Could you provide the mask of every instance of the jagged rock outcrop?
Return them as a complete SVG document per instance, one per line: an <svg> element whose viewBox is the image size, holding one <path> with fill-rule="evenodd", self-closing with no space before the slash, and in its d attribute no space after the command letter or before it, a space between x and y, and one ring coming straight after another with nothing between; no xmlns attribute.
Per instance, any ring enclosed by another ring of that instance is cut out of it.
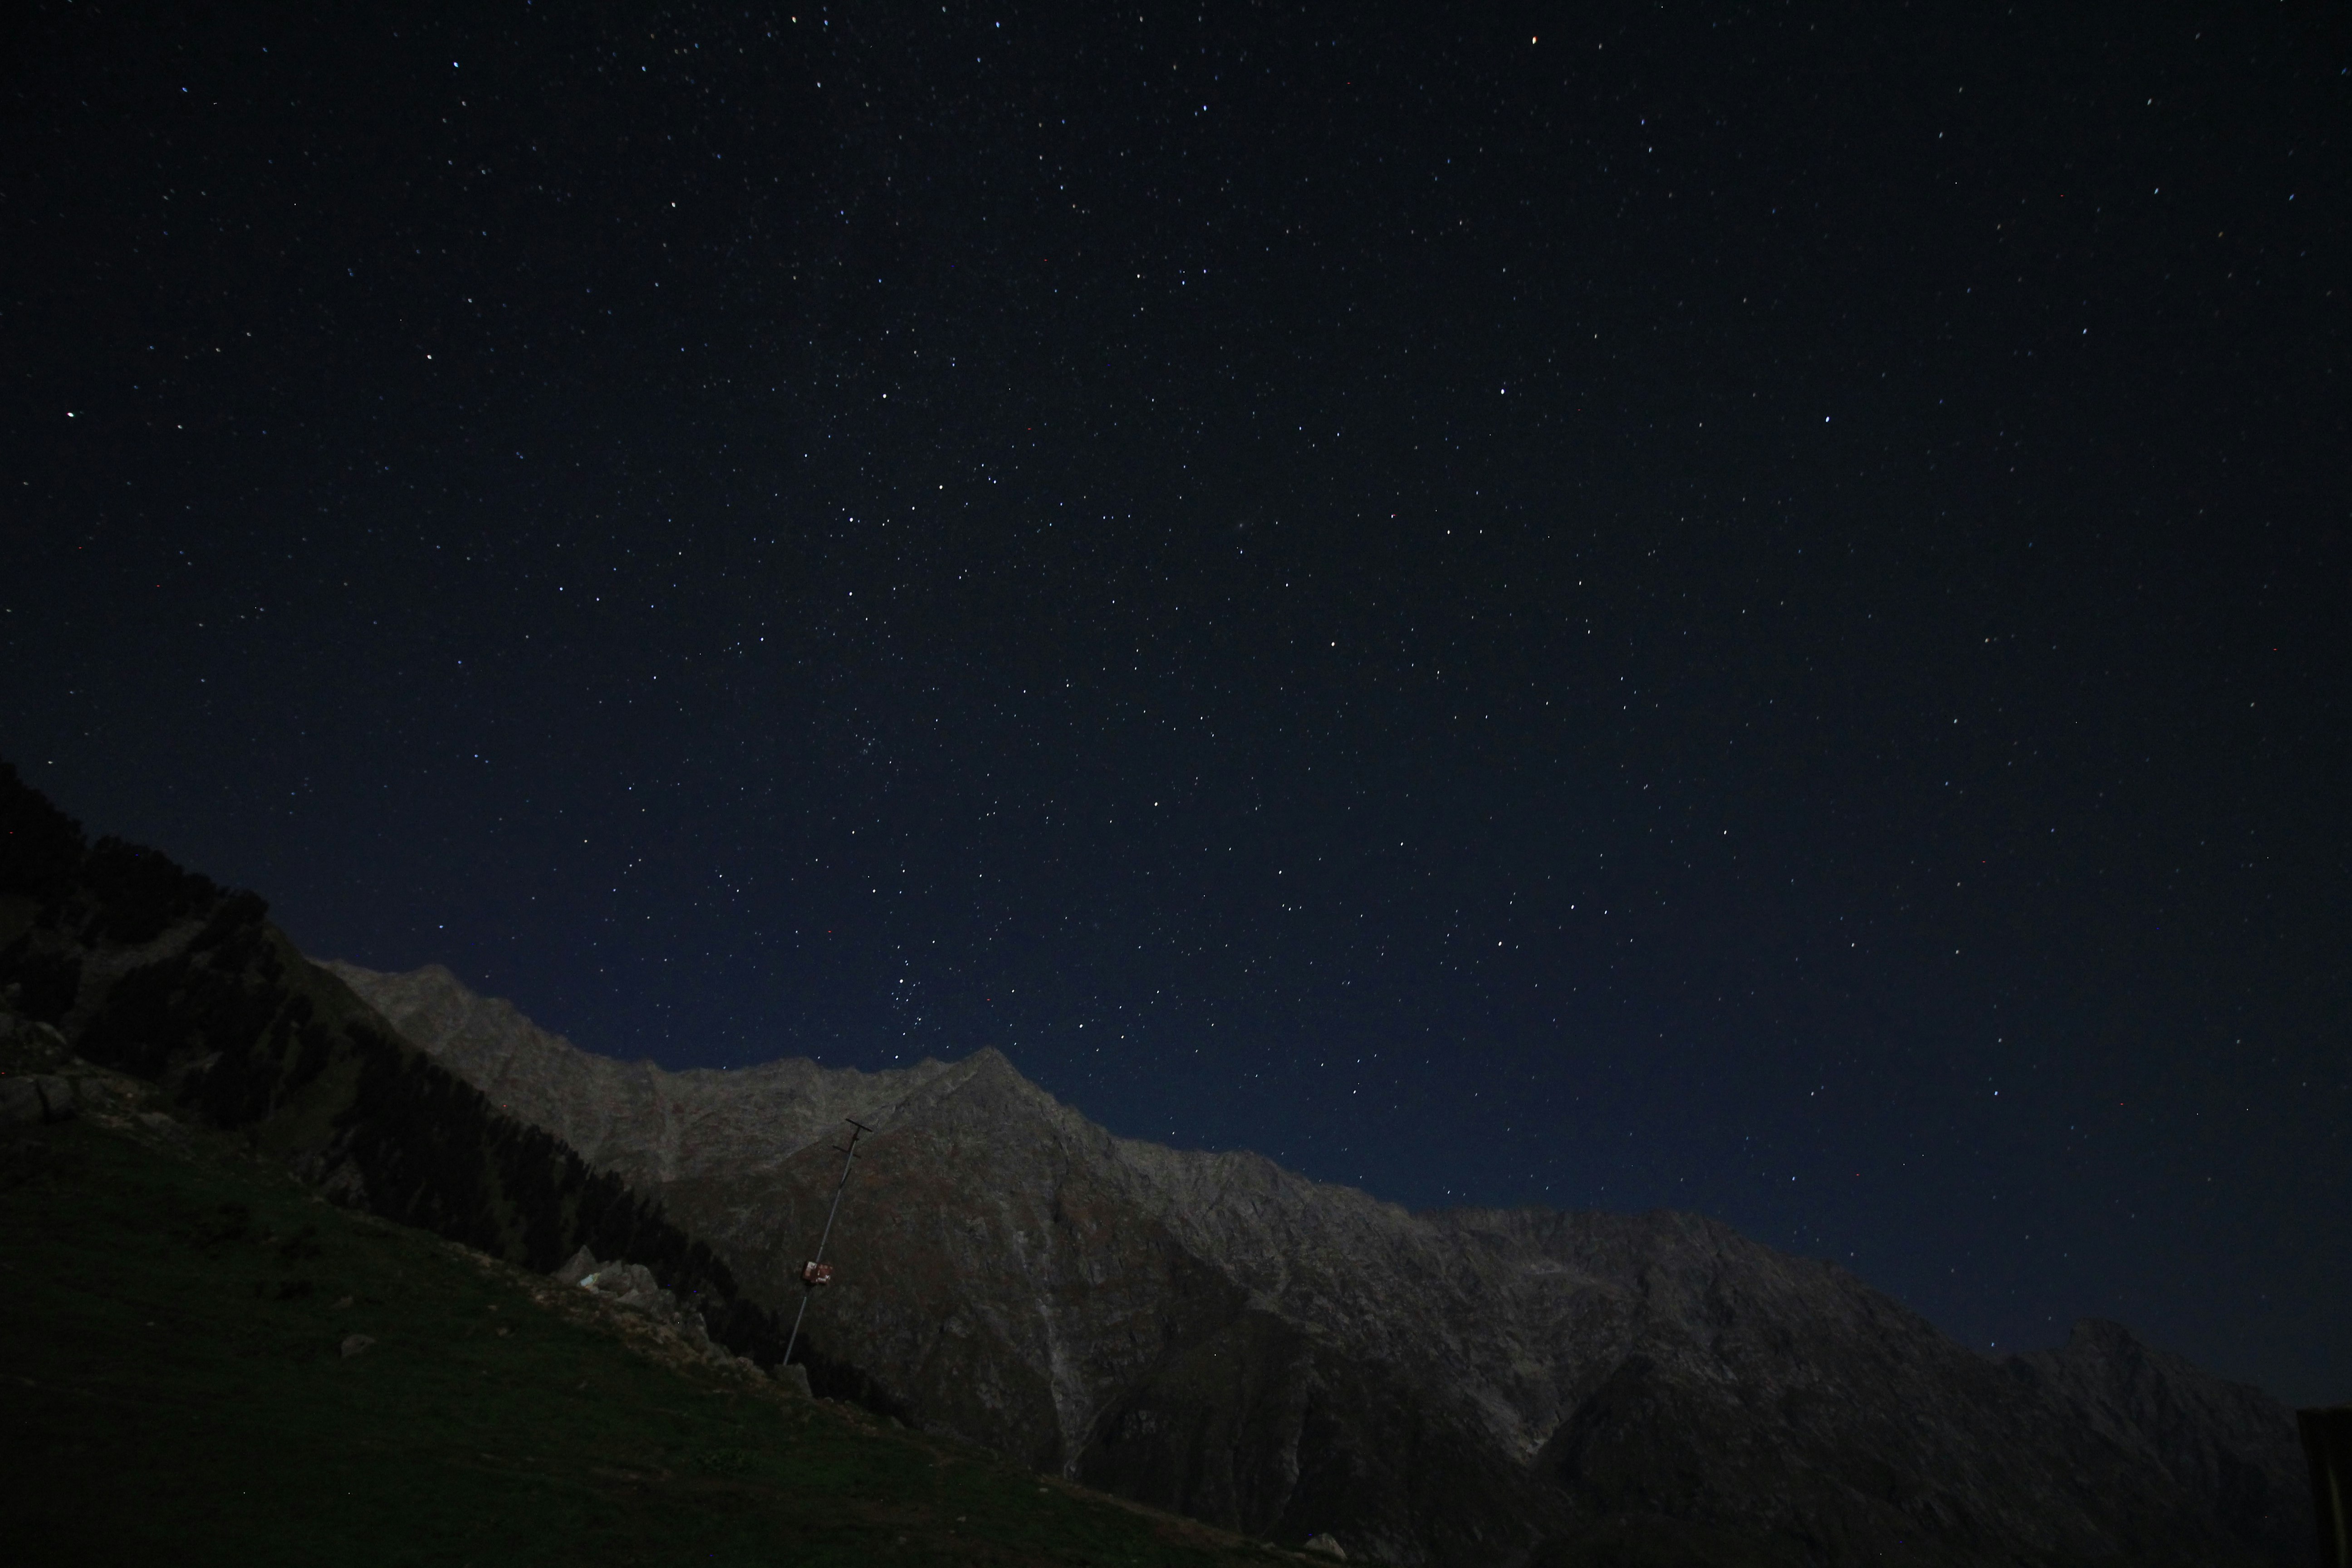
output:
<svg viewBox="0 0 2352 1568"><path fill-rule="evenodd" d="M559 1282L584 1289L629 1311L639 1313L673 1333L687 1348L710 1363L756 1374L760 1369L751 1360L735 1355L711 1338L701 1312L664 1288L649 1267L629 1262L601 1263L584 1245L551 1274Z"/></svg>
<svg viewBox="0 0 2352 1568"><path fill-rule="evenodd" d="M659 1195L671 1216L723 1251L747 1295L788 1310L839 1168L832 1136L845 1114L872 1125L835 1241L840 1279L812 1302L805 1336L820 1384L1147 1501L1294 1542L1326 1531L1354 1558L1437 1563L2300 1563L2311 1533L2291 1416L2274 1402L2092 1324L2055 1352L1993 1363L1834 1266L1773 1252L1696 1215L1459 1211L1415 1215L1359 1192L1310 1182L1252 1153L1182 1152L1112 1136L1029 1083L997 1052L872 1076L783 1062L749 1072L674 1073L590 1057L435 969L395 977L336 964L346 984L495 1100Z"/></svg>

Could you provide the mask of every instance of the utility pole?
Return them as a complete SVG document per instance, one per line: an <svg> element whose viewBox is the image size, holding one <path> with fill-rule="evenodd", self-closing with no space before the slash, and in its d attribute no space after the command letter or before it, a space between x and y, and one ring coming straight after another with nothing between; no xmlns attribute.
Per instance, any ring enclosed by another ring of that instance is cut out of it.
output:
<svg viewBox="0 0 2352 1568"><path fill-rule="evenodd" d="M853 1130L846 1144L837 1150L845 1154L845 1161L814 1258L805 1264L802 1272L803 1297L788 1340L785 1356L780 1365L789 1365L810 1298L817 1287L830 1282L832 1269L823 1263L824 1253L846 1185L859 1137L873 1130L851 1119L845 1119Z"/></svg>

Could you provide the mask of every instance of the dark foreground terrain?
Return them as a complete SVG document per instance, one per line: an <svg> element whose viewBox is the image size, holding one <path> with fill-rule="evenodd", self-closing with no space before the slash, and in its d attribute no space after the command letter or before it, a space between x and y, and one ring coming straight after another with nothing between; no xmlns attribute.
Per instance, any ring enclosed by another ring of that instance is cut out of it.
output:
<svg viewBox="0 0 2352 1568"><path fill-rule="evenodd" d="M1298 1560L1036 1476L983 1452L897 1431L856 1408L807 1399L760 1375L719 1370L674 1353L619 1310L428 1235L331 1206L224 1138L142 1109L139 1085L116 1084L115 1109L0 1133L0 1504L12 1563L309 1564L919 1563L1217 1565ZM374 1342L345 1356L351 1335Z"/></svg>

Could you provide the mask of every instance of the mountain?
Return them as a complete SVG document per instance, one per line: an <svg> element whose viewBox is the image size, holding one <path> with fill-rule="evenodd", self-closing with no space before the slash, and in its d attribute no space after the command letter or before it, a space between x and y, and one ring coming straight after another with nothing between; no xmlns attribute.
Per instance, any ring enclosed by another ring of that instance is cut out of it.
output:
<svg viewBox="0 0 2352 1568"><path fill-rule="evenodd" d="M1973 1352L1836 1266L1778 1253L1696 1215L1463 1210L1417 1215L1240 1152L1184 1152L1113 1136L1028 1082L996 1051L871 1075L788 1060L745 1071L673 1073L586 1054L436 969L391 976L341 963L325 966L416 1045L511 1116L555 1135L718 1250L747 1300L786 1312L840 1169L833 1135L848 1114L870 1125L833 1247L840 1281L812 1301L805 1339L814 1381L928 1427L1221 1526L1286 1540L1328 1531L1353 1554L1411 1563L2304 1563L2311 1552L2310 1504L2290 1414L2258 1390L2223 1383L2105 1324L2084 1324L2060 1350L1997 1363Z"/></svg>
<svg viewBox="0 0 2352 1568"><path fill-rule="evenodd" d="M0 1012L57 1029L81 1059L165 1088L175 1104L347 1205L425 1229L519 1265L547 1271L584 1245L598 1258L639 1263L696 1310L727 1349L772 1362L784 1342L769 1313L739 1293L725 1264L618 1175L595 1169L538 1124L502 1113L466 1079L418 1050L335 978L310 963L271 922L258 896L225 889L152 850L109 837L89 844L79 827L0 762Z"/></svg>
<svg viewBox="0 0 2352 1568"><path fill-rule="evenodd" d="M1297 1557L1062 1483L979 1450L895 1428L852 1405L813 1402L780 1381L709 1357L655 1314L353 1208L329 1205L234 1133L210 1130L169 1091L68 1056L63 1037L0 1008L0 1085L37 1075L65 1088L0 1131L0 1491L9 1561L22 1564L269 1565L769 1563L950 1568L1280 1568Z"/></svg>
<svg viewBox="0 0 2352 1568"><path fill-rule="evenodd" d="M554 1135L592 1163L650 1192L687 1176L756 1170L834 1133L845 1117L874 1105L894 1103L950 1068L937 1062L877 1074L820 1068L805 1059L784 1059L741 1070L667 1073L647 1062L627 1063L587 1053L538 1026L506 1000L478 997L438 964L404 974L386 974L329 960L319 966L340 979L436 1060L483 1091L499 1108Z"/></svg>
<svg viewBox="0 0 2352 1568"><path fill-rule="evenodd" d="M2141 1344L2120 1323L2084 1319L2058 1349L2011 1358L2011 1366L2021 1377L2045 1389L2105 1437L2159 1464L2179 1484L2210 1500L2221 1522L2245 1539L2268 1541L2283 1561L2302 1559L2310 1537L2308 1513L2274 1509L2274 1479L2308 1463L2290 1424L2279 1421L2282 1405L2258 1389L2215 1379L2182 1358Z"/></svg>
<svg viewBox="0 0 2352 1568"><path fill-rule="evenodd" d="M1697 1216L1471 1211L1415 1215L1241 1153L1185 1152L1113 1137L1027 1082L996 1052L869 1076L781 1062L750 1073L670 1073L591 1058L433 970L404 977L312 965L270 924L259 898L224 889L150 850L83 833L0 763L0 1008L57 1029L78 1058L153 1085L170 1104L337 1201L543 1273L578 1249L645 1266L730 1348L771 1363L838 1169L830 1134L845 1111L874 1126L840 1234L841 1283L814 1299L805 1347L814 1384L926 1428L1263 1538L1330 1531L1356 1555L1433 1563L2251 1563L2307 1561L2311 1515L2284 1410L2097 1323L2047 1354L1989 1362L1832 1266L1784 1257ZM43 1081L5 1098L9 1115L61 1115L73 1097Z"/></svg>

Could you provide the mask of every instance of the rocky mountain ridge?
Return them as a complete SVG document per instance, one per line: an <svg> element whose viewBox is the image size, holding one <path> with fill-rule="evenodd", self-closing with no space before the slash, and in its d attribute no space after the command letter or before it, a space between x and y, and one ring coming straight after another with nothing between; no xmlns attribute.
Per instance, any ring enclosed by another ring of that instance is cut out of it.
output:
<svg viewBox="0 0 2352 1568"><path fill-rule="evenodd" d="M877 1074L824 1068L803 1058L784 1058L745 1069L667 1072L648 1061L625 1062L586 1052L534 1024L509 1001L476 995L442 965L391 975L329 960L320 963L446 1066L484 1091L498 1106L556 1135L588 1161L646 1191L714 1171L742 1171L773 1163L788 1152L830 1136L845 1116L902 1100L949 1068L938 1062Z"/></svg>
<svg viewBox="0 0 2352 1568"><path fill-rule="evenodd" d="M1782 1563L2293 1563L2308 1556L2311 1524L2291 1416L2272 1400L2139 1345L2115 1325L2084 1325L2059 1350L1993 1363L1834 1266L1777 1253L1698 1215L1465 1210L1416 1215L1353 1190L1311 1182L1252 1153L1180 1151L1114 1136L1029 1083L997 1052L872 1075L786 1061L747 1071L673 1073L590 1056L435 969L389 976L339 963L329 968L414 1042L501 1105L640 1187L724 1255L749 1296L786 1309L838 1169L831 1136L847 1114L873 1126L836 1237L842 1281L813 1302L806 1333L818 1375L918 1422L1215 1523L1280 1537L1328 1530L1353 1553L1401 1562L1677 1561Z"/></svg>

